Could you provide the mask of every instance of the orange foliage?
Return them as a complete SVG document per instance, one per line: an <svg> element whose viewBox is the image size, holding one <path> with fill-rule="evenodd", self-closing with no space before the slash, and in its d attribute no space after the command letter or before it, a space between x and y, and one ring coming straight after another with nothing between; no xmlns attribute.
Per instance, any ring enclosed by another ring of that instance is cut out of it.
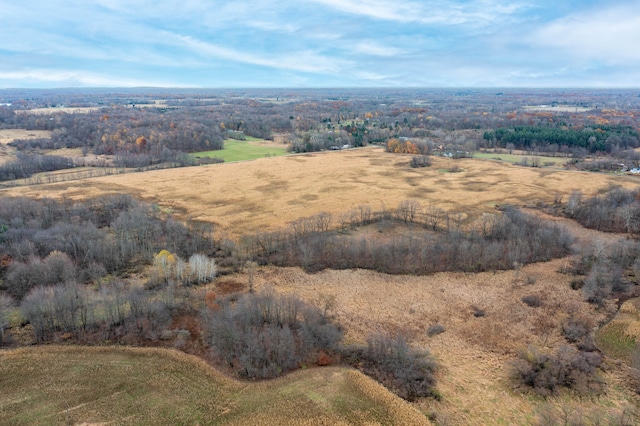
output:
<svg viewBox="0 0 640 426"><path fill-rule="evenodd" d="M409 141L402 141L395 138L389 139L387 144L389 152L397 153L420 154L419 150L415 144Z"/></svg>
<svg viewBox="0 0 640 426"><path fill-rule="evenodd" d="M7 268L12 262L12 258L7 254L5 254L0 257L0 268L2 269Z"/></svg>
<svg viewBox="0 0 640 426"><path fill-rule="evenodd" d="M143 136L139 136L136 140L136 144L140 149L144 149L147 143L147 139Z"/></svg>
<svg viewBox="0 0 640 426"><path fill-rule="evenodd" d="M406 153L413 154L418 154L420 153L416 145L409 141L407 141L405 145L406 149Z"/></svg>

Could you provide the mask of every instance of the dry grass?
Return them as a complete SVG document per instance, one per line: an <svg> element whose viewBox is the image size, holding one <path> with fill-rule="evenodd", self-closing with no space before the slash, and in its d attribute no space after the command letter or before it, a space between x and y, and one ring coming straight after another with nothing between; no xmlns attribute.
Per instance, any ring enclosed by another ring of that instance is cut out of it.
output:
<svg viewBox="0 0 640 426"><path fill-rule="evenodd" d="M8 161L15 159L15 150L7 145L11 142L17 139L25 139L48 138L52 135L50 131L15 129L4 129L0 131L0 165Z"/></svg>
<svg viewBox="0 0 640 426"><path fill-rule="evenodd" d="M565 105L558 105L554 106L548 105L538 105L536 106L525 106L522 108L528 111L547 112L585 112L593 110L593 108L579 106Z"/></svg>
<svg viewBox="0 0 640 426"><path fill-rule="evenodd" d="M599 330L596 336L597 342L600 348L608 355L624 360L630 363L631 359L631 355L636 343L640 341L640 299L631 299L622 304L619 311L613 319Z"/></svg>
<svg viewBox="0 0 640 426"><path fill-rule="evenodd" d="M564 342L560 329L561 322L572 312L590 316L596 320L604 320L609 312L597 310L583 301L581 292L569 289L571 277L558 272L564 265L566 258L550 262L525 266L520 272L506 271L475 274L443 273L423 277L387 275L365 270L343 271L326 271L315 274L307 274L296 268L262 268L256 278L257 287L267 284L284 293L296 293L311 303L334 298L336 320L344 326L347 342L363 342L371 331L402 331L414 337L415 344L429 348L441 366L438 375L438 390L442 395L442 402L426 400L417 405L426 413L437 412L452 424L533 424L536 420L535 412L544 401L516 392L509 378L508 363L519 350L530 344L550 349ZM623 388L621 379L608 375L610 385L606 395L599 398L597 403L574 400L564 394L569 406L579 409L602 408L603 412L623 401L634 400L633 393ZM540 308L532 308L522 303L521 298L532 293L540 296L544 303ZM442 324L447 331L429 338L427 328L436 323ZM474 317L474 308L484 309L485 317ZM527 284L528 276L535 277L535 284ZM236 280L240 281L245 278L237 275Z"/></svg>
<svg viewBox="0 0 640 426"><path fill-rule="evenodd" d="M25 139L48 138L51 136L51 131L39 130L10 129L4 129L0 131L0 144L6 144L11 142L17 139Z"/></svg>
<svg viewBox="0 0 640 426"><path fill-rule="evenodd" d="M44 115L48 115L54 113L83 114L90 113L90 112L99 111L103 107L49 107L45 108L35 108L27 110L17 110L16 113L25 114Z"/></svg>
<svg viewBox="0 0 640 426"><path fill-rule="evenodd" d="M250 384L232 380L214 370L197 358L174 351L157 349L64 347L48 346L0 352L0 424L94 424L98 423L142 425L203 424L272 425L401 424L409 425L428 424L424 415L407 403L397 398L376 383L356 372L341 368L319 368L301 371L273 381Z"/></svg>
<svg viewBox="0 0 640 426"><path fill-rule="evenodd" d="M296 293L311 302L336 298L336 320L344 325L347 341L362 342L372 330L402 330L414 336L416 344L430 348L442 366L438 374L442 402L427 400L416 405L425 413L435 412L450 424L536 424L536 410L544 410L547 403L533 396L516 392L508 377L507 363L519 349L531 344L550 349L564 342L559 325L572 312L603 321L612 311L597 311L583 301L581 292L570 290L570 277L556 272L567 266L568 258L528 266L521 270L478 274L444 273L424 277L384 275L369 271L327 271L309 275L296 268L262 268L256 277L256 287L269 284L282 293ZM323 211L339 214L365 203L375 209L394 209L400 201L411 198L462 214L470 224L484 213L495 213L496 204L532 205L539 201L551 203L558 192L567 195L578 188L588 197L615 183L631 188L638 183L635 178L571 171L519 167L504 163L470 159L454 160L435 158L431 168L411 169L408 165L411 156L391 155L374 148L290 156L237 163L95 178L62 184L49 184L6 190L3 194L80 199L108 193L128 193L183 215L220 224L221 229L232 236L280 227L291 221ZM548 402L581 410L601 409L606 412L638 401L615 368L604 377L609 383L606 394L593 401L564 394ZM315 424L348 422L365 423L356 407L373 407L361 399L343 408L335 401L330 409L338 418L302 418ZM308 400L327 405L326 399L315 397L314 382L307 380L303 371L279 380L289 380L291 395L304 394ZM564 222L584 244L596 239L613 240L619 236L586 230L569 220L545 217ZM271 411L260 408L263 422L283 423L288 402L268 399L274 404ZM262 386L278 396L278 381L258 385L245 395L254 402L270 393L257 391ZM526 295L538 295L544 302L540 308L530 308L520 301ZM224 277L233 287L246 288L246 275ZM441 323L447 331L430 338L426 332L430 325ZM294 413L314 413L305 403L298 401ZM474 309L484 309L485 317L474 317ZM456 164L463 172L443 173ZM240 425L243 418L228 418Z"/></svg>
<svg viewBox="0 0 640 426"><path fill-rule="evenodd" d="M410 156L386 154L380 148L372 147L365 149L308 154L235 163L103 177L59 184L41 185L4 191L8 195L48 196L80 199L107 193L129 193L140 199L153 202L189 217L220 224L223 230L233 236L280 227L293 220L325 211L336 215L363 204L369 204L375 211L382 208L393 209L404 199L417 199L424 205L433 204L447 210L464 213L472 220L485 212L493 212L497 203L531 204L541 200L552 203L555 193L568 194L578 188L588 196L614 183L630 186L637 181L632 177L620 177L582 172L529 168L472 159L455 160L436 158L431 168L413 169L408 166ZM454 163L464 170L459 173L443 173L438 170L449 169Z"/></svg>

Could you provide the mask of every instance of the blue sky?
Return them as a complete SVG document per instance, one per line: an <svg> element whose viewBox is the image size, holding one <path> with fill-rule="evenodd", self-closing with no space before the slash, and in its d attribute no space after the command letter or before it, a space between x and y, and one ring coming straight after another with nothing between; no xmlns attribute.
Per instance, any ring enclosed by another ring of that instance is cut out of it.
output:
<svg viewBox="0 0 640 426"><path fill-rule="evenodd" d="M201 0L0 0L0 88L92 87L131 86L196 87L626 87L640 88L640 0L627 1L525 0L502 1L484 0L309 0L305 1L263 0L207 1Z"/></svg>

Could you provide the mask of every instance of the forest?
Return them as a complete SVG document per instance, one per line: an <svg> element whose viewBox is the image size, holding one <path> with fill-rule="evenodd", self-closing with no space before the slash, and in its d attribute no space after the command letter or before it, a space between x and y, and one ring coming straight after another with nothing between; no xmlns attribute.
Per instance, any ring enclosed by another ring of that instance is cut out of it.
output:
<svg viewBox="0 0 640 426"><path fill-rule="evenodd" d="M271 140L278 136L287 143L289 151L297 153L339 149L377 144L386 145L390 139L411 139L440 154L500 148L542 154L570 156L581 159L589 155L616 156L616 163L638 161L631 150L640 145L638 116L627 112L638 104L638 95L630 91L615 92L615 97L607 91L506 91L470 90L466 91L424 90L405 92L379 89L363 92L348 90L342 93L321 90L233 92L218 91L186 92L99 93L92 96L60 90L23 97L24 93L4 90L0 94L0 129L46 130L51 132L48 138L17 139L8 144L22 155L0 166L0 179L6 181L27 178L35 174L80 167L98 168L113 167L130 170L197 165L203 163L190 154L223 149L225 139L244 139L248 137ZM82 154L71 156L41 155L61 148L80 149ZM561 109L554 111L554 105L579 105L579 111ZM553 106L546 108L522 109L543 102ZM100 156L100 160L87 161L89 155Z"/></svg>

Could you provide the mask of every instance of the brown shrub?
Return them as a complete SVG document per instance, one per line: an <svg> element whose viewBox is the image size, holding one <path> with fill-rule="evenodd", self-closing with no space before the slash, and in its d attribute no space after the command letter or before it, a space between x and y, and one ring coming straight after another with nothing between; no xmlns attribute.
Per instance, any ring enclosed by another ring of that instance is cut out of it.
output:
<svg viewBox="0 0 640 426"><path fill-rule="evenodd" d="M205 305L210 309L219 309L219 307L216 301L216 293L212 291L207 291L205 295Z"/></svg>
<svg viewBox="0 0 640 426"><path fill-rule="evenodd" d="M327 366L332 364L332 359L326 352L321 350L318 355L318 360L317 358L316 364L319 366Z"/></svg>

